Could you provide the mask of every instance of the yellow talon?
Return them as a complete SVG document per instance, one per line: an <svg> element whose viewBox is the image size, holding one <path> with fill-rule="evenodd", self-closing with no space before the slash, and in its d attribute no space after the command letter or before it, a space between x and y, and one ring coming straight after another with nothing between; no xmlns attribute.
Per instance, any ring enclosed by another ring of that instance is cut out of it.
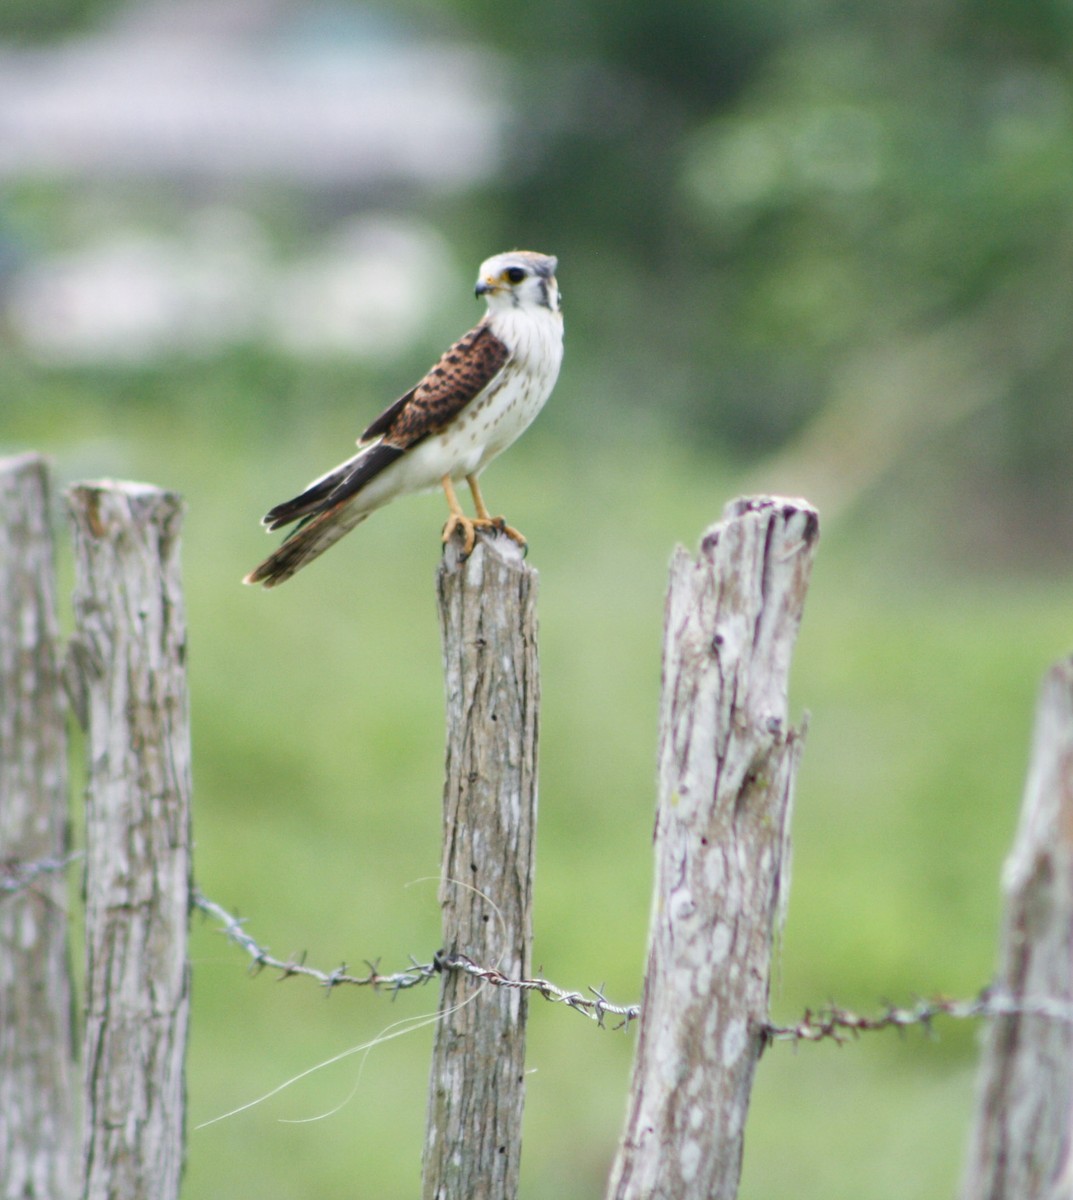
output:
<svg viewBox="0 0 1073 1200"><path fill-rule="evenodd" d="M472 493L477 516L472 519L466 516L459 503L450 477L446 475L440 480L451 514L443 529L442 542L448 544L458 529L463 530L463 540L462 559L468 558L474 548L477 529L489 529L505 535L522 547L527 545L525 537L517 530L507 524L502 516L492 517L489 513L474 475L468 475L466 479Z"/></svg>
<svg viewBox="0 0 1073 1200"><path fill-rule="evenodd" d="M461 513L452 513L444 527L442 535L442 540L445 545L449 543L457 530L462 529L464 542L462 552L462 559L468 558L474 548L475 540L475 522Z"/></svg>
<svg viewBox="0 0 1073 1200"><path fill-rule="evenodd" d="M487 508L478 484L477 477L471 474L466 477L466 481L472 493L477 514L477 518L474 523L479 527L488 527L505 534L521 546L526 546L526 539L519 531L507 525L503 516L492 517Z"/></svg>

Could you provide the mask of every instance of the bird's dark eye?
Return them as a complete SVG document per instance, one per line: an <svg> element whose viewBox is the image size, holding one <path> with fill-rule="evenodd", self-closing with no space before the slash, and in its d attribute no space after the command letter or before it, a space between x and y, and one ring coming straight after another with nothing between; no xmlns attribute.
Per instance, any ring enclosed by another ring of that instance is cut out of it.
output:
<svg viewBox="0 0 1073 1200"><path fill-rule="evenodd" d="M527 273L526 270L520 267L514 266L506 269L504 273L508 281L512 284L517 284L526 278Z"/></svg>

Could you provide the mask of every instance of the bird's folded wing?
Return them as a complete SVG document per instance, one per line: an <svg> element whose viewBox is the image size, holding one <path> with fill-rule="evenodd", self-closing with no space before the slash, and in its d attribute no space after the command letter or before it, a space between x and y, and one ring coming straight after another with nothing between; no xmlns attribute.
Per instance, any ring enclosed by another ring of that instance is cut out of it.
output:
<svg viewBox="0 0 1073 1200"><path fill-rule="evenodd" d="M430 435L441 431L489 384L502 369L510 356L507 346L495 336L487 324L481 323L450 347L416 387L382 413L361 435L359 446L380 437L401 449L408 449Z"/></svg>
<svg viewBox="0 0 1073 1200"><path fill-rule="evenodd" d="M270 509L261 523L273 531L304 518L309 518L358 493L366 484L409 449L442 430L495 379L510 357L509 350L483 322L452 345L418 385L386 409L362 434L359 440L360 453L310 484L301 494Z"/></svg>

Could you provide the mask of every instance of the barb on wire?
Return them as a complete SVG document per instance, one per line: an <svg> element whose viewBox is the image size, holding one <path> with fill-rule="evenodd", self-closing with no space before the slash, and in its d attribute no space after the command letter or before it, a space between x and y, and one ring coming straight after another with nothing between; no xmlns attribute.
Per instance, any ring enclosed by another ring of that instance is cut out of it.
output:
<svg viewBox="0 0 1073 1200"><path fill-rule="evenodd" d="M604 1029L608 1016L621 1018L612 1028L626 1028L642 1014L640 1004L620 1005L609 1002L601 988L589 987L589 995L564 989L544 978L512 979L495 968L483 967L462 953L439 951L428 964L412 959L410 968L391 974L380 974L379 961L367 962L368 972L364 975L348 974L345 964L328 973L306 965L304 955L285 960L273 956L245 931L243 921L195 890L193 904L220 922L227 937L243 948L249 956L253 973L265 968L280 971L279 979L300 975L314 979L329 991L342 984L385 988L394 993L427 983L443 971L457 971L496 987L535 993L552 1003L561 1004L588 1017ZM877 1015L867 1016L834 1004L818 1010L807 1009L800 1020L788 1026L768 1021L762 1029L766 1044L785 1040L794 1044L832 1040L839 1044L866 1033L889 1029L905 1030L916 1026L929 1033L936 1018L971 1019L1028 1016L1073 1023L1073 1002L1048 997L1017 998L988 987L972 1000L958 1000L941 996L919 1000L909 1007L887 1004Z"/></svg>
<svg viewBox="0 0 1073 1200"><path fill-rule="evenodd" d="M23 861L15 859L0 860L0 900L7 898L27 888L40 876L51 873L64 872L70 864L84 857L83 851L74 851L59 857L43 858L32 861Z"/></svg>
<svg viewBox="0 0 1073 1200"><path fill-rule="evenodd" d="M575 991L568 991L542 978L517 980L509 978L494 968L481 967L466 956L461 954L441 955L436 956L441 969L460 971L498 987L539 993L548 1002L563 1004L587 1016L604 1028L606 1016L617 1016L623 1019L612 1028L624 1028L640 1017L640 1004L620 1005L609 1002L601 989L590 987L591 997Z"/></svg>
<svg viewBox="0 0 1073 1200"><path fill-rule="evenodd" d="M368 970L363 976L348 973L345 962L328 973L305 964L305 953L286 959L280 959L258 944L243 928L245 920L230 913L195 889L192 898L193 905L222 924L225 935L247 952L251 960L250 971L255 974L265 968L280 971L279 980L297 976L312 978L329 992L339 985L368 986L377 989L385 987L394 993L427 983L439 970L436 963L422 964L412 959L412 966L406 970L390 974L379 973L378 962L366 962Z"/></svg>
<svg viewBox="0 0 1073 1200"><path fill-rule="evenodd" d="M340 985L366 986L389 989L393 994L428 982L444 971L459 971L493 986L537 993L550 1002L563 1004L588 1017L603 1027L609 1015L623 1018L614 1028L626 1027L640 1015L640 1005L621 1006L609 1002L600 989L590 988L591 996L563 989L543 978L513 979L493 968L483 968L465 955L437 952L430 963L422 963L411 957L411 967L391 974L381 974L378 961L366 963L368 970L363 976L347 973L345 964L328 973L305 964L305 954L282 960L258 944L244 928L244 921L195 890L192 901L194 906L221 923L225 935L247 952L251 961L250 970L255 973L265 968L280 972L279 980L295 976L311 977L329 991Z"/></svg>
<svg viewBox="0 0 1073 1200"><path fill-rule="evenodd" d="M513 979L495 968L483 967L464 954L439 951L425 964L412 957L410 967L386 975L379 970L379 960L366 962L365 974L349 973L345 963L328 972L307 965L304 952L286 959L276 957L244 930L245 920L232 914L195 888L191 904L219 922L226 937L248 953L251 974L266 969L278 971L280 981L297 975L312 978L329 993L337 986L348 985L388 990L392 994L426 984L444 971L457 971L495 987L535 993L550 1003L561 1004L607 1028L607 1017L621 1018L612 1028L626 1028L641 1016L641 1004L619 1005L608 1000L602 988L590 987L587 994L562 988L545 978ZM1051 997L1017 998L988 987L972 1000L959 1000L941 996L919 1000L907 1007L889 1004L872 1017L834 1004L816 1010L808 1009L795 1024L765 1023L762 1030L765 1043L834 1041L840 1044L869 1032L920 1027L928 1034L937 1016L963 1020L1027 1016L1073 1024L1073 1002ZM63 871L85 854L75 850L67 855L30 861L0 860L0 902L29 886L41 875Z"/></svg>
<svg viewBox="0 0 1073 1200"><path fill-rule="evenodd" d="M1033 1016L1073 1024L1073 1003L1048 997L1034 998L1016 998L992 989L985 989L973 1000L958 1000L940 996L919 1000L909 1008L889 1004L876 1016L865 1016L834 1004L816 1011L807 1010L800 1021L792 1025L767 1024L764 1032L766 1041L814 1042L832 1040L840 1044L863 1033L893 1028L901 1031L918 1025L928 1034L936 1017L943 1016L961 1020L1018 1016Z"/></svg>

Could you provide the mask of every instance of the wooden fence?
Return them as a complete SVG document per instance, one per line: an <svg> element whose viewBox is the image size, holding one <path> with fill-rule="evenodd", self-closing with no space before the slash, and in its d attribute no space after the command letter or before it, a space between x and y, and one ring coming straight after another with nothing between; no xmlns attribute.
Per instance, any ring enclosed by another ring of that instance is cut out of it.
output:
<svg viewBox="0 0 1073 1200"><path fill-rule="evenodd" d="M639 1010L581 996L531 976L530 948L539 711L535 574L510 542L482 540L466 562L449 546L437 578L448 699L440 951L432 962L390 978L399 988L439 975L442 993L431 1067L423 1174L426 1200L510 1200L517 1192L527 1003L534 991L602 1018L640 1019L624 1134L611 1169L607 1197L729 1200L736 1195L752 1080L761 1052L773 1038L806 1039L927 1020L938 1011L989 1018L963 1197L1002 1200L1073 1197L1073 662L1059 663L1044 682L1020 830L1006 869L1007 913L997 979L970 1003L940 1001L867 1019L833 1008L787 1028L771 1024L768 1007L772 946L786 901L794 778L805 734L788 723L787 676L818 538L817 514L804 502L762 497L735 501L702 539L698 555L675 554L666 608L656 836L656 880L643 999ZM252 959L334 984L380 982L274 960L191 883L189 739L183 601L178 569L180 500L143 484L86 484L67 491L77 567L74 635L65 646L58 634L47 465L30 455L0 462L0 1200L177 1198L183 1163L185 1046L189 1019L188 917L195 904L216 917ZM65 719L67 707L86 728L85 971L80 1105L76 1105L64 874L69 863Z"/></svg>

